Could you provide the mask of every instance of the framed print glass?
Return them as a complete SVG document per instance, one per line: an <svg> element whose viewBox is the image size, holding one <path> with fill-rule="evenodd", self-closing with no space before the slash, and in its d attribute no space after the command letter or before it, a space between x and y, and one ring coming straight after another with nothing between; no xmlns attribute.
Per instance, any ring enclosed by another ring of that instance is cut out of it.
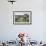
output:
<svg viewBox="0 0 46 46"><path fill-rule="evenodd" d="M13 11L13 24L21 25L26 24L32 24L32 12L30 11Z"/></svg>

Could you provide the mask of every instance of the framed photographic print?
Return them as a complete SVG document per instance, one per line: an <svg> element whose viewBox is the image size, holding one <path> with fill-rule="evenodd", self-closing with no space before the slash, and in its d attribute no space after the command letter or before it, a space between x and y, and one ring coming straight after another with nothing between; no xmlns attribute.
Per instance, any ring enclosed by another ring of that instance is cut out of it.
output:
<svg viewBox="0 0 46 46"><path fill-rule="evenodd" d="M26 24L32 24L32 12L30 11L13 11L13 24L21 25Z"/></svg>

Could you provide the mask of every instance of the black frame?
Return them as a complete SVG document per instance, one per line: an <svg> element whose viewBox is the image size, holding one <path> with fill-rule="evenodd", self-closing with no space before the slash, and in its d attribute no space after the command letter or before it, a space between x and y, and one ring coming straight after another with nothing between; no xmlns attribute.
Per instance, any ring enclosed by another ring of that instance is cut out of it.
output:
<svg viewBox="0 0 46 46"><path fill-rule="evenodd" d="M32 11L13 11L13 23L15 25L28 25L32 24ZM17 23L19 24L15 23L14 22L14 15L15 17L14 13L16 13L17 12L30 12L30 19L31 19L30 23L19 23L21 24Z"/></svg>

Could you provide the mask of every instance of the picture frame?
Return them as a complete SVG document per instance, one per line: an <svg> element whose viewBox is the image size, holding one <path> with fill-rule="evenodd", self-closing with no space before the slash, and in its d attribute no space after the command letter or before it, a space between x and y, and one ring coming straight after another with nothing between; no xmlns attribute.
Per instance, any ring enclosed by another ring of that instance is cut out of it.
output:
<svg viewBox="0 0 46 46"><path fill-rule="evenodd" d="M32 11L13 11L13 24L18 25L23 25L32 24Z"/></svg>

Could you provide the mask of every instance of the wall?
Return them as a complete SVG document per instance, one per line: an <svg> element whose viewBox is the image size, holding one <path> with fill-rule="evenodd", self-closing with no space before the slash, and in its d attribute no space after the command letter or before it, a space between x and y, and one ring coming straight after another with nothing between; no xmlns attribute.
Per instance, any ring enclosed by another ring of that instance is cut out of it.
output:
<svg viewBox="0 0 46 46"><path fill-rule="evenodd" d="M45 40L46 38L44 38L45 36L43 35L46 35L46 32L45 34L46 31L45 32L46 29L46 28L43 27L46 27L45 23L46 24L45 20L46 18L45 19L46 15L45 17L46 14L44 14L45 12L44 7L43 7L45 4L44 5L42 0L17 0L16 3L13 4L13 5L9 2L6 1L8 0L0 0L0 40L12 40L10 39L15 40L15 38L16 38L18 33L21 32L25 32L31 34L31 38L34 40L40 41L41 40ZM13 11L25 11L23 10L27 11L25 10L30 11L32 11L32 25L14 25L13 22Z"/></svg>

